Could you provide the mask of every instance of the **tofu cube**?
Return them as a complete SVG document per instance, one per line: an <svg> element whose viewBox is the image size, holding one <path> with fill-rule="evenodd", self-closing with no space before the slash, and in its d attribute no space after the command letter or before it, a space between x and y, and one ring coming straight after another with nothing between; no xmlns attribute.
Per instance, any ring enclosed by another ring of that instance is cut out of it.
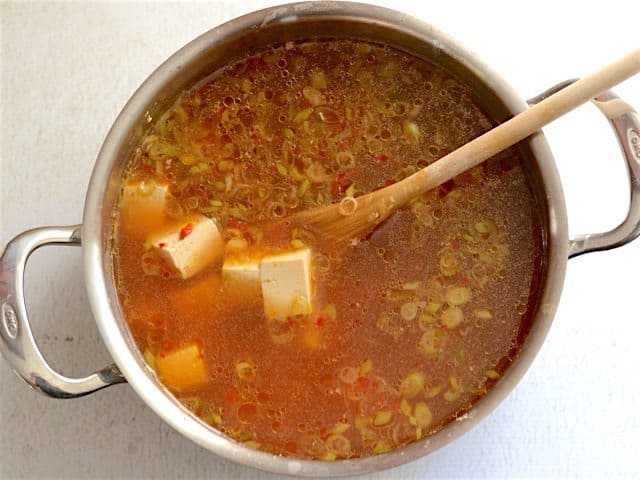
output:
<svg viewBox="0 0 640 480"><path fill-rule="evenodd" d="M153 248L171 265L178 271L183 279L191 277L198 273L211 264L222 258L224 251L224 241L214 221L202 215L196 215L178 224L168 231L154 236L150 241Z"/></svg>
<svg viewBox="0 0 640 480"><path fill-rule="evenodd" d="M265 315L270 319L277 318L283 318L296 315L312 313L313 295L311 273L311 253L309 249L303 249L297 251L263 257L261 264L261 283Z"/></svg>
<svg viewBox="0 0 640 480"><path fill-rule="evenodd" d="M210 379L204 362L202 353L198 345L192 344L163 355L156 357L155 362L158 375L166 387L175 392L183 392L204 384Z"/></svg>
<svg viewBox="0 0 640 480"><path fill-rule="evenodd" d="M260 289L260 261L253 259L244 261L231 258L224 261L222 268L222 277L225 288L235 288L250 289L253 291Z"/></svg>
<svg viewBox="0 0 640 480"><path fill-rule="evenodd" d="M145 207L151 210L164 211L167 202L168 194L168 184L159 184L153 181L141 181L128 184L124 187L122 200L124 204L128 204L135 203Z"/></svg>
<svg viewBox="0 0 640 480"><path fill-rule="evenodd" d="M167 184L160 184L150 180L126 184L123 190L121 203L122 205L122 227L136 233L146 235L163 222L167 205L170 197Z"/></svg>

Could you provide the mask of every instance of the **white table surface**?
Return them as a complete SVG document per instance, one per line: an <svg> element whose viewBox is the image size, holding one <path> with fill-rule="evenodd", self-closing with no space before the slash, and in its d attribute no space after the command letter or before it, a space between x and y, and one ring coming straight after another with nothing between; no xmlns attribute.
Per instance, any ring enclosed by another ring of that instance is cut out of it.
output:
<svg viewBox="0 0 640 480"><path fill-rule="evenodd" d="M156 66L185 43L210 28L237 15L274 3L269 1L194 3L58 3L1 1L0 5L1 37L0 245L21 231L40 224L79 224L87 183L97 151L114 118L135 89ZM640 243L617 250L586 256L570 262L562 301L547 342L523 381L494 413L466 436L427 458L370 477L380 479L534 477L637 477L640 473L640 378L638 374ZM226 462L176 433L148 408L127 385L118 386L78 400L50 400L27 388L1 359L0 364L0 478L276 478L271 475ZM395 1L374 2L408 12L444 30L480 55L526 98L561 80L586 74L640 44L640 1L608 1L590 8L591 2ZM28 270L27 299L36 337L50 362L66 374L83 374L110 361L91 315L81 275L80 250L52 246L35 254ZM622 218L628 202L624 169L615 140L603 118L587 105L545 129L563 178L572 232L592 232L615 225ZM640 109L640 76L617 88L622 97Z"/></svg>

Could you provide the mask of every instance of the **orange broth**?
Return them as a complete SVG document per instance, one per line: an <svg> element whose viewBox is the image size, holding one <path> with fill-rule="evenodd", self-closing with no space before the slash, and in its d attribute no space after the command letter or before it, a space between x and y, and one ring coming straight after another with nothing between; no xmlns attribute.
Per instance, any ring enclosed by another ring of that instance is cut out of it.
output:
<svg viewBox="0 0 640 480"><path fill-rule="evenodd" d="M527 324L530 292L540 268L542 234L535 204L518 152L512 149L424 195L392 216L365 239L354 239L345 249L323 244L321 238L303 228L279 229L277 222L295 212L357 196L403 178L472 139L492 126L465 86L437 66L389 47L347 40L279 44L230 64L183 94L152 127L132 155L124 181L135 192L120 202L114 240L114 266L120 304L133 336L151 368L184 405L205 422L238 441L273 454L312 459L331 460L380 454L432 434L466 411L496 383L516 354ZM225 258L245 259L301 249L311 250L312 312L279 318L266 317L260 289L227 282L220 272ZM194 213L214 219L225 244L223 256L185 280L157 252L164 247L148 240L154 233L180 224L180 238L191 230ZM168 187L161 207L147 201L159 184Z"/></svg>

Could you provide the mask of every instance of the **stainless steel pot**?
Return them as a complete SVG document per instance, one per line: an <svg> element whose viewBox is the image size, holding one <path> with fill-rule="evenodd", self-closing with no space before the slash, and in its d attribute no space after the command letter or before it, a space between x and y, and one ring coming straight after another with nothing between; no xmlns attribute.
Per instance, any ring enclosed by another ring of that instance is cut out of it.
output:
<svg viewBox="0 0 640 480"><path fill-rule="evenodd" d="M51 397L70 398L85 395L111 385L127 381L153 410L182 434L219 455L250 466L279 473L332 476L370 472L405 463L434 451L466 432L492 411L513 389L532 362L549 330L559 299L568 258L592 251L619 247L640 235L640 118L631 108L609 91L593 100L609 119L617 136L628 167L631 190L630 208L626 220L611 232L569 238L563 193L552 155L543 134L539 132L519 145L542 214L545 233L545 253L543 273L538 292L535 319L518 356L497 385L464 416L449 424L438 433L401 449L370 458L333 462L305 461L274 456L247 448L202 423L187 410L165 389L145 363L128 330L118 303L112 275L111 242L114 203L120 189L122 172L131 149L158 113L165 109L179 92L235 57L274 42L322 37L348 37L386 43L439 64L468 85L483 109L499 122L527 108L527 104L487 66L450 38L426 24L398 12L363 4L332 2L310 2L274 7L235 19L208 32L181 49L155 71L135 93L114 123L97 158L85 202L83 224L79 226L38 228L19 235L7 245L0 259L0 350L11 366L30 386ZM84 378L67 378L52 369L41 354L31 332L24 301L23 278L26 261L35 248L48 244L82 245L86 286L98 327L115 363ZM556 86L530 102L535 102L567 84Z"/></svg>

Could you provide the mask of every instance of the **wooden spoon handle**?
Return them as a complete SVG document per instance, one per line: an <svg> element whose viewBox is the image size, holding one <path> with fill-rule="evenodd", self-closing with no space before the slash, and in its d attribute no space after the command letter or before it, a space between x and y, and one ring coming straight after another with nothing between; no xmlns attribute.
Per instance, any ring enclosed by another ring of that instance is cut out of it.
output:
<svg viewBox="0 0 640 480"><path fill-rule="evenodd" d="M393 186L396 193L402 200L409 200L416 195L429 190L476 166L496 154L534 133L542 127L608 89L640 71L640 49L636 49L627 55L596 72L579 80L560 91L548 97L537 104L471 141Z"/></svg>

